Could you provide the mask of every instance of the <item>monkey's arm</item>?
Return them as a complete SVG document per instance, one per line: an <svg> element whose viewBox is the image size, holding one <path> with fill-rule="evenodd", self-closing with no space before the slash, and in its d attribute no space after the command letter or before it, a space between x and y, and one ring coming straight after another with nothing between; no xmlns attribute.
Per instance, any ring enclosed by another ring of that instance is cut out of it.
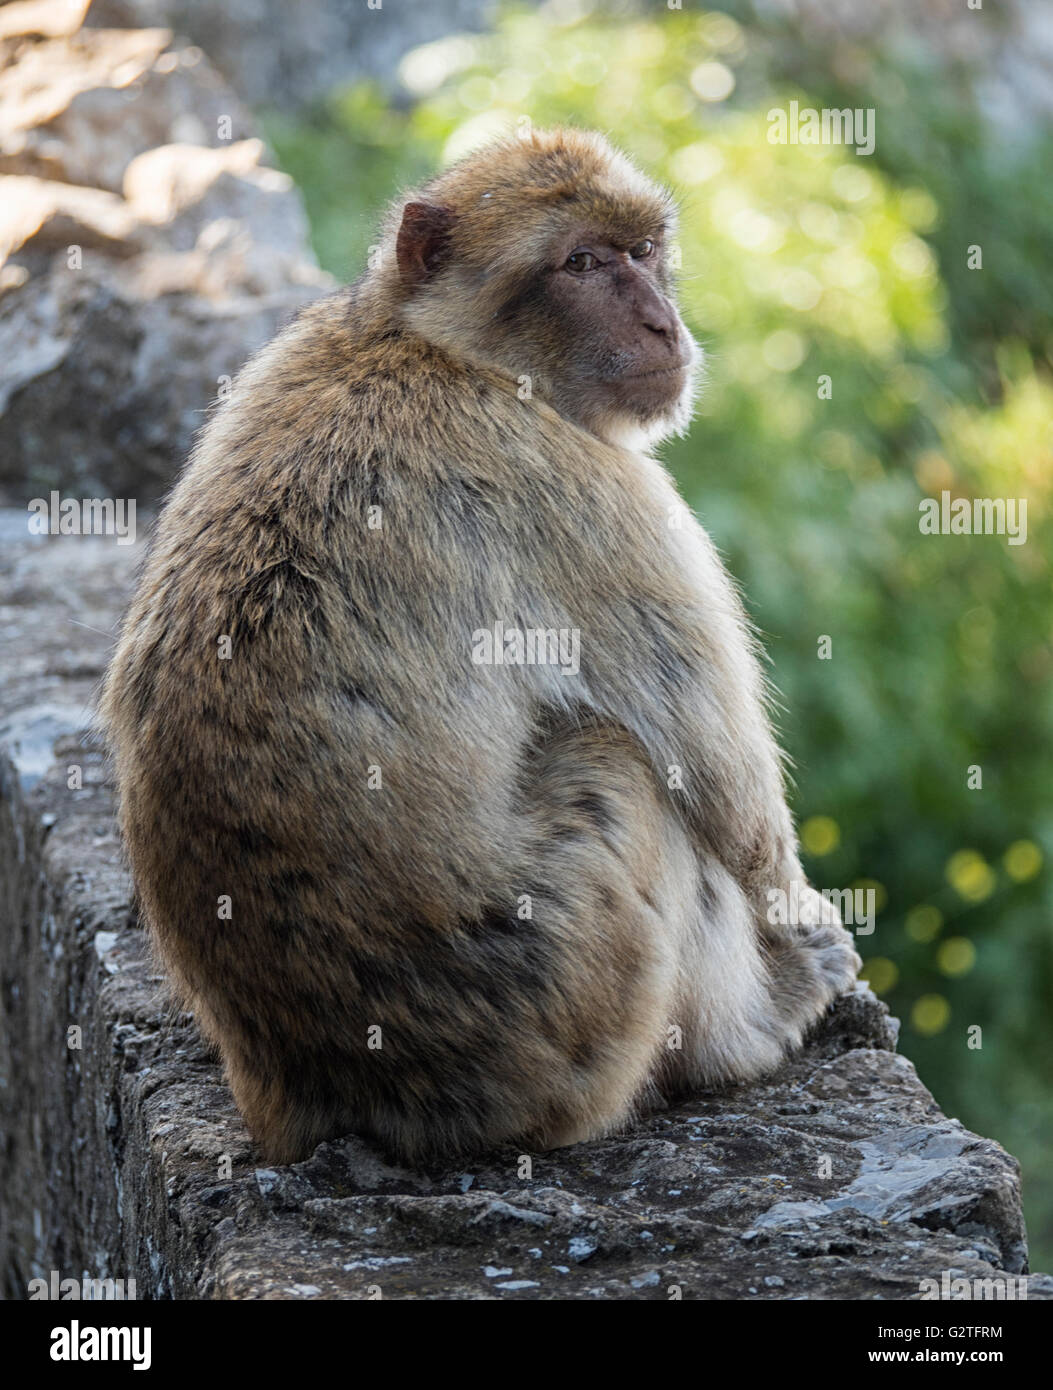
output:
<svg viewBox="0 0 1053 1390"><path fill-rule="evenodd" d="M646 749L656 774L700 847L718 857L761 907L770 889L805 883L785 795L782 760L766 710L766 692L757 646L736 590L710 539L684 506L665 471L653 461L618 450L606 450L602 487L565 475L536 480L528 506L517 513L530 518L530 531L509 547L525 610L540 584L549 606L536 616L543 622L580 630L580 676L559 679L541 668L530 673L539 699L558 705L578 704L632 732Z"/></svg>

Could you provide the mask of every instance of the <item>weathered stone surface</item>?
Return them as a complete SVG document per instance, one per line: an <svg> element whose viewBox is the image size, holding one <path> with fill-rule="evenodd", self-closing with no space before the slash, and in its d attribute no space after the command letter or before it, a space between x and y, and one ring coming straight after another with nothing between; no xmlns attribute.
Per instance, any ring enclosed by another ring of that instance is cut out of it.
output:
<svg viewBox="0 0 1053 1390"><path fill-rule="evenodd" d="M198 50L188 45L172 46L173 35L165 28L117 30L83 30L69 35L18 44L0 80L0 173L39 174L65 182L120 191L125 168L136 155L172 141L205 145L215 142L221 117L230 122L229 139L241 139L251 133L251 119L240 102Z"/></svg>
<svg viewBox="0 0 1053 1390"><path fill-rule="evenodd" d="M287 175L266 166L266 152L241 104L197 49L174 41L168 30L77 29L75 7L31 5L0 25L0 486L10 503L57 490L79 495L155 498L170 483L211 403L248 356L303 304L330 285L310 254L303 206Z"/></svg>
<svg viewBox="0 0 1053 1390"><path fill-rule="evenodd" d="M384 1298L666 1299L675 1284L687 1299L912 1299L924 1278L1010 1276L1027 1268L1017 1164L1002 1148L943 1116L907 1060L896 1054L888 1012L863 988L841 1000L803 1053L765 1083L693 1099L607 1140L533 1157L529 1176L514 1151L489 1154L457 1172L409 1173L354 1136L324 1146L306 1163L278 1170L261 1166L216 1066L187 1018L166 1015L158 976L145 958L120 858L101 754L81 736L140 549L97 538L28 539L23 514L0 514L0 637L17 659L0 690L0 849L2 1017L0 1024L0 1242L8 1298L25 1298L29 1279L49 1274L136 1279L138 1296L239 1299L363 1298L379 1287ZM1053 1279L1031 1276L1028 1298L1053 1298ZM70 766L83 769L83 788L68 789ZM70 1026L83 1029L81 1049L68 1047Z"/></svg>

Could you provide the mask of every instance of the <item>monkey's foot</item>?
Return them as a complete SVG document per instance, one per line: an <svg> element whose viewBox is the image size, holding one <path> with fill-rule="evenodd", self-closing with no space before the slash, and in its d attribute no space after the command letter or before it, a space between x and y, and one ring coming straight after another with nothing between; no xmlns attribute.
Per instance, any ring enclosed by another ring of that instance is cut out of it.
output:
<svg viewBox="0 0 1053 1390"><path fill-rule="evenodd" d="M852 934L840 924L815 928L799 941L800 949L807 953L817 979L825 983L829 991L829 1001L852 988L863 961L856 951Z"/></svg>
<svg viewBox="0 0 1053 1390"><path fill-rule="evenodd" d="M775 1010L788 1027L791 1042L796 1045L806 1028L816 1021L837 996L851 989L863 962L855 949L853 936L839 923L804 928L792 935L768 939L770 991Z"/></svg>

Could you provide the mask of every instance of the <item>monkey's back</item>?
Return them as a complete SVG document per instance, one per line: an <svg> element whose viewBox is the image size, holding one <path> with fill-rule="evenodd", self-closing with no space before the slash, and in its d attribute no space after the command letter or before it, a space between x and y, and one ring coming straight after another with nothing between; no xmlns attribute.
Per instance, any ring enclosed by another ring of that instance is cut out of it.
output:
<svg viewBox="0 0 1053 1390"><path fill-rule="evenodd" d="M394 1114L426 1153L516 1128L502 1113L535 1076L554 1127L581 1060L616 1023L631 1034L644 948L631 942L570 939L575 895L591 891L588 862L565 866L579 880L547 914L545 931L514 916L521 892L543 904L551 886L538 878L536 845L546 832L524 786L538 719L574 700L557 671L517 674L473 665L471 634L489 618L520 615L558 629L572 621L558 601L508 577L540 570L556 524L567 526L567 547L577 546L584 497L567 496L542 537L509 526L510 515L531 516L530 490L566 491L536 420L509 457L508 411L487 397L515 389L481 374L459 375L441 355L396 335L370 340L367 372L352 325L354 296L344 293L313 307L250 364L206 432L164 510L108 678L102 707L114 754L124 834L147 925L180 994L221 1049L241 1107L273 1157L299 1156L328 1107L331 1131L355 1124L390 1136ZM566 1013L567 979L582 979L580 1013ZM613 950L618 988L590 983L610 975ZM493 563L514 548L517 566Z"/></svg>

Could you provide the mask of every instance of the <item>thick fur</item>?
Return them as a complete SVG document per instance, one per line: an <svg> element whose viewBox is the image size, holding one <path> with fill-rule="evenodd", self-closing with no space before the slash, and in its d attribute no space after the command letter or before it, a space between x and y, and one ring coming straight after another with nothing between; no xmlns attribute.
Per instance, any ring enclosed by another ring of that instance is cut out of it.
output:
<svg viewBox="0 0 1053 1390"><path fill-rule="evenodd" d="M221 1051L238 1106L271 1161L303 1159L321 1139L357 1129L409 1162L448 1157L505 1141L543 1149L609 1131L661 1093L756 1076L775 1066L852 977L859 961L839 924L780 929L766 922L767 889L803 882L760 676L741 605L709 539L682 507L664 470L651 459L599 436L558 410L559 349L531 321L520 370L540 364L533 399L520 400L514 356L479 305L510 304L543 255L553 216L632 224L669 216L668 201L597 137L557 131L476 155L424 191L457 212L447 270L416 292L398 279L391 220L379 271L307 310L247 366L209 425L164 510L107 679L102 711L113 749L125 838L148 927L176 989ZM580 630L581 671L571 676L555 665L473 665L472 632L505 625ZM670 765L682 768L682 790L668 789ZM232 659L218 657L221 636L232 638Z"/></svg>

